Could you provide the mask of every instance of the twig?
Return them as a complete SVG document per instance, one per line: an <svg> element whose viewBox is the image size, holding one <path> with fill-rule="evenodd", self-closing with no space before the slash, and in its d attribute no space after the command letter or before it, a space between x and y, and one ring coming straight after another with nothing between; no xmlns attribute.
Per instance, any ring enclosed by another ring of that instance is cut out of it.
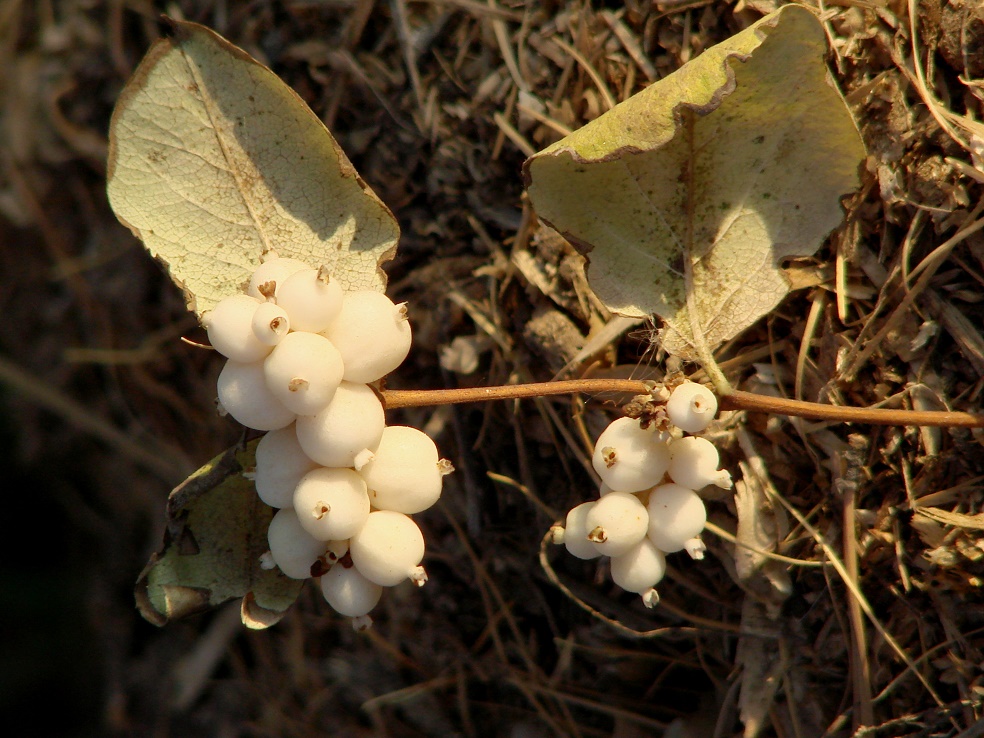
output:
<svg viewBox="0 0 984 738"><path fill-rule="evenodd" d="M688 626L674 626L662 627L646 631L637 631L625 625L618 620L605 615L577 596L567 585L563 583L550 563L547 551L551 545L553 535L552 530L548 530L541 539L539 551L539 560L542 568L550 582L568 597L570 601L596 619L611 627L623 635L634 638L652 638L685 633L696 633L698 629Z"/></svg>
<svg viewBox="0 0 984 738"><path fill-rule="evenodd" d="M851 578L843 562L819 531L791 504L783 497L766 487L771 500L782 505L820 546L829 561L853 598L886 643L905 664L907 668L920 682L939 708L945 704L926 676L916 668L916 664L894 637L879 620L866 597ZM751 439L747 432L740 428L738 434L739 444L750 457Z"/></svg>
<svg viewBox="0 0 984 738"><path fill-rule="evenodd" d="M840 493L842 506L842 550L845 569L852 584L851 591L860 590L859 560L856 517L858 492L862 479L864 460L870 441L864 434L853 433L848 437L849 449L842 454L837 454L834 460L837 465L837 474L833 488ZM861 605L856 597L851 597L847 601L852 649L849 654L849 662L852 673L855 712L853 727L856 733L861 727L875 725L872 699L871 668L868 650L868 640Z"/></svg>
<svg viewBox="0 0 984 738"><path fill-rule="evenodd" d="M582 379L538 383L441 390L383 390L382 395L386 408L427 406L445 404L456 404L503 399L520 399L554 395L579 393L594 394L604 392L618 392L630 394L641 394L650 392L647 383L635 380Z"/></svg>
<svg viewBox="0 0 984 738"><path fill-rule="evenodd" d="M45 383L34 374L0 357L0 386L5 385L64 420L100 439L136 463L153 472L165 480L172 481L180 475L184 465L164 449L149 449L138 440L101 417L90 408L83 405Z"/></svg>
<svg viewBox="0 0 984 738"><path fill-rule="evenodd" d="M760 412L825 421L894 426L984 427L984 414L949 411L925 411L837 406L773 397L736 390L719 400L721 409ZM642 381L607 379L582 379L526 384L440 390L385 390L381 392L386 408L413 407L528 398L574 393L597 394L603 393L648 394L651 386Z"/></svg>
<svg viewBox="0 0 984 738"><path fill-rule="evenodd" d="M554 37L552 40L579 63L594 83L605 104L607 109L612 109L618 103L608 88L604 80L599 72L576 48L559 37Z"/></svg>
<svg viewBox="0 0 984 738"><path fill-rule="evenodd" d="M720 400L720 409L762 412L827 421L853 422L862 424L900 426L984 427L984 416L965 412L935 411L921 411L825 405L821 404L767 396L735 390L732 394Z"/></svg>
<svg viewBox="0 0 984 738"><path fill-rule="evenodd" d="M405 0L391 0L394 24L396 28L409 78L414 92L418 109L423 111L424 105L424 97L416 57L414 39L409 25L408 16Z"/></svg>

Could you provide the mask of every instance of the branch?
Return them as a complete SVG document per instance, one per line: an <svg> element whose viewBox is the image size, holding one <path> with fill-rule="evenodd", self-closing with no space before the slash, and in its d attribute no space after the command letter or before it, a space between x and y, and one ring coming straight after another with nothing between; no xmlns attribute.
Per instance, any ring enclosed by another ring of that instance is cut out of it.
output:
<svg viewBox="0 0 984 738"><path fill-rule="evenodd" d="M984 428L984 415L961 412L908 410L835 406L766 396L737 390L719 399L721 409L768 413L826 421L895 426L928 426ZM583 379L489 387L440 390L384 390L381 394L386 408L393 408L468 403L495 400L532 398L552 395L582 393L586 394L619 393L632 395L649 394L650 384L635 380Z"/></svg>
<svg viewBox="0 0 984 738"><path fill-rule="evenodd" d="M650 393L649 385L641 381L633 380L581 379L476 388L467 388L440 390L385 390L381 393L386 408L409 407L477 402L491 400L532 398L552 395L582 393L591 394L606 392L615 392L635 395Z"/></svg>

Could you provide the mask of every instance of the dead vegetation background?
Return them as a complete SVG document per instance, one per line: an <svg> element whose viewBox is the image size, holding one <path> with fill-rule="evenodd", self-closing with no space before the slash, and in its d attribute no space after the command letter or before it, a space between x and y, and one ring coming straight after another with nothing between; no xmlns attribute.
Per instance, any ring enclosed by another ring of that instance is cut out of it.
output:
<svg viewBox="0 0 984 738"><path fill-rule="evenodd" d="M284 621L268 632L244 632L235 606L159 630L138 619L131 584L161 537L166 493L190 471L237 440L238 430L211 411L218 358L177 340L202 335L167 278L111 215L104 194L107 125L121 86L160 31L160 12L207 24L272 67L327 123L364 177L399 218L404 233L399 258L389 267L391 294L412 304L416 346L390 386L429 388L548 379L594 337L609 318L586 290L582 259L534 218L522 196L521 160L775 8L773 0L517 4L494 0L293 1L3 0L0 4L0 428L4 476L0 710L23 736L689 736L982 736L984 689L984 449L970 431L828 427L773 417L725 417L716 434L742 485L709 503L713 523L734 533L737 511L758 524L740 534L785 558L763 557L708 533L709 558L699 564L674 555L658 609L651 611L609 583L597 564L546 551L559 577L583 602L645 636L634 636L594 617L551 584L538 562L539 540L554 518L595 493L585 462L591 439L618 410L610 399L591 397L396 412L390 420L426 427L457 466L441 505L423 516L431 581L423 591L387 591L367 635L332 615L310 586ZM830 68L858 118L870 155L846 221L815 261L796 266L808 286L720 355L741 387L833 403L980 410L984 371L984 239L974 228L984 207L984 13L978 0L838 0L816 5L831 40ZM572 372L640 377L661 370L642 329L611 340Z"/></svg>

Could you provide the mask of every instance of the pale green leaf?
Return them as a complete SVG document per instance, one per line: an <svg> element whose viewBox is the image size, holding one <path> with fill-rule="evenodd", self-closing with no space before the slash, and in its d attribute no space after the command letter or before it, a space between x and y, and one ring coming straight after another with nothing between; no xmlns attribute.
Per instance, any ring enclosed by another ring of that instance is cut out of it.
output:
<svg viewBox="0 0 984 738"><path fill-rule="evenodd" d="M276 623L297 598L303 582L286 578L278 569L265 570L260 567L260 556L268 550L267 530L274 511L259 500L252 483L243 476L244 470L254 466L257 440L244 447L233 448L214 458L172 491L168 501L166 531L162 550L152 556L136 584L136 601L141 614L153 624L163 625L174 619L205 611L232 599L242 598L242 621L251 628L264 628Z"/></svg>
<svg viewBox="0 0 984 738"><path fill-rule="evenodd" d="M239 292L265 253L297 258L315 266L327 264L346 289L385 289L385 276L377 265L393 256L399 233L394 217L361 179L323 124L300 98L271 71L210 30L192 23L173 22L175 36L155 43L121 94L111 122L107 193L117 215L169 269L172 279L185 290L190 308L201 314L225 296Z"/></svg>
<svg viewBox="0 0 984 738"><path fill-rule="evenodd" d="M859 133L838 91L829 82L824 60L826 46L823 28L809 11L797 6L786 6L728 40L709 49L685 66L528 160L523 167L536 212L590 257L589 282L612 311L637 318L657 313L669 327L663 345L674 354L693 357L690 347L704 341L710 348L734 336L774 308L790 289L780 267L783 259L811 255L843 217L840 198L858 188L857 169L865 154Z"/></svg>

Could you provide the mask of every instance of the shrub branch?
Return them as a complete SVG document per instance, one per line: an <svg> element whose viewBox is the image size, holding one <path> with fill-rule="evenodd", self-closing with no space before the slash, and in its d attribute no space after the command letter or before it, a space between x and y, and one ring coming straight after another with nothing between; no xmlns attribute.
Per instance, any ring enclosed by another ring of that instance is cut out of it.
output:
<svg viewBox="0 0 984 738"><path fill-rule="evenodd" d="M950 411L921 411L897 409L837 406L773 397L732 389L731 393L719 398L720 408L724 410L740 410L769 413L825 421L894 426L927 426L984 428L984 414ZM455 404L496 400L532 398L553 395L581 393L585 394L618 393L636 395L650 393L650 383L634 380L580 379L549 382L473 388L437 390L383 390L381 394L386 408Z"/></svg>

